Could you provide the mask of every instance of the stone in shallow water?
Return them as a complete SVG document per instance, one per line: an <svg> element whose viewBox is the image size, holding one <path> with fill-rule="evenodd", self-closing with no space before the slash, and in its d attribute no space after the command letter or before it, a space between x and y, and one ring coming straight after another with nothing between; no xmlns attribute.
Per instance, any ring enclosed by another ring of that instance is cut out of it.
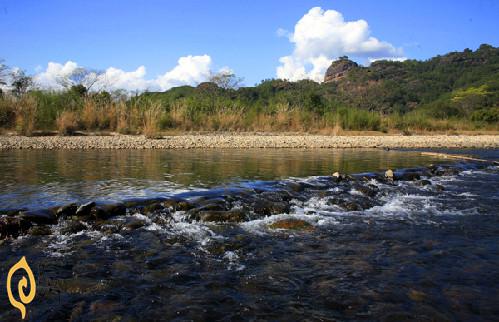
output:
<svg viewBox="0 0 499 322"><path fill-rule="evenodd" d="M23 211L20 212L19 215L21 219L28 221L32 223L35 223L40 225L53 224L57 221L57 219L54 212L50 210L46 209L45 210Z"/></svg>
<svg viewBox="0 0 499 322"><path fill-rule="evenodd" d="M342 208L347 211L359 211L371 208L373 205L371 201L369 199L365 198L358 198L354 200L338 197L339 198L335 198L329 199L327 203L330 205L336 205Z"/></svg>
<svg viewBox="0 0 499 322"><path fill-rule="evenodd" d="M379 188L373 185L366 185L368 186L362 185L355 185L354 188L358 191L362 193L364 195L369 197L373 197L376 196L379 191Z"/></svg>
<svg viewBox="0 0 499 322"><path fill-rule="evenodd" d="M96 203L94 202L88 202L88 203L80 205L76 211L75 215L79 217L85 217L90 216L92 210L96 205Z"/></svg>
<svg viewBox="0 0 499 322"><path fill-rule="evenodd" d="M35 236L44 236L49 235L51 234L51 230L49 226L48 226L42 225L44 226L35 226L31 227L28 231L28 234Z"/></svg>
<svg viewBox="0 0 499 322"><path fill-rule="evenodd" d="M69 222L68 222L67 226L61 229L61 233L66 235L69 234L75 234L88 228L81 222L79 221L71 221Z"/></svg>
<svg viewBox="0 0 499 322"><path fill-rule="evenodd" d="M288 203L284 202L275 202L265 199L257 199L254 204L253 206L253 210L255 214L267 216L269 215L278 214L289 213L290 209L290 205Z"/></svg>
<svg viewBox="0 0 499 322"><path fill-rule="evenodd" d="M128 230L134 230L142 227L145 226L146 222L144 220L136 218L135 218L131 220L125 225L125 228Z"/></svg>
<svg viewBox="0 0 499 322"><path fill-rule="evenodd" d="M57 217L65 218L67 217L71 217L75 215L78 208L77 204L75 203L70 203L72 204L65 205L59 208L56 213Z"/></svg>
<svg viewBox="0 0 499 322"><path fill-rule="evenodd" d="M416 183L419 186L425 186L433 184L430 182L432 181L426 180L421 180Z"/></svg>
<svg viewBox="0 0 499 322"><path fill-rule="evenodd" d="M0 220L0 239L4 239L8 237L12 237L15 238L27 231L32 225L32 223L17 217L2 217Z"/></svg>
<svg viewBox="0 0 499 322"><path fill-rule="evenodd" d="M104 205L96 207L93 208L91 212L95 219L106 219L117 216L122 216L126 215L126 209L125 205L121 203L116 204Z"/></svg>
<svg viewBox="0 0 499 322"><path fill-rule="evenodd" d="M309 223L306 221L298 219L284 219L275 222L269 225L268 227L272 229L282 229L293 230L306 231L310 231L314 230L314 226Z"/></svg>
<svg viewBox="0 0 499 322"><path fill-rule="evenodd" d="M247 217L244 211L240 210L231 210L229 211L201 211L197 214L197 218L202 221L211 222L239 222L246 221Z"/></svg>

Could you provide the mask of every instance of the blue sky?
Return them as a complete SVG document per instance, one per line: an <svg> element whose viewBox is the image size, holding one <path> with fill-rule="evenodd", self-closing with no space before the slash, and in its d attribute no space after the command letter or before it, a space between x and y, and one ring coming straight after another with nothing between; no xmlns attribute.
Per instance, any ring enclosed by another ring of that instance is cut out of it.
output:
<svg viewBox="0 0 499 322"><path fill-rule="evenodd" d="M70 60L82 66L104 70L111 66L125 72L136 71L139 66L144 66L147 71L145 78L154 79L176 68L179 57L209 55L209 69L215 71L226 66L245 79L245 85L252 85L262 79L276 77L276 68L285 63L278 61L282 57L289 57L292 61L283 74L293 78L313 77L311 69L324 66L311 61L320 55L329 60L343 52L332 45L309 53L296 54L296 46L317 46L307 38L301 43L291 42L286 35L293 32L298 21L314 7L321 7L323 11L334 10L342 15L345 23L366 20L371 37L388 46L380 45L375 49L347 51L362 63L367 63L368 59L387 56L425 59L435 55L466 48L476 49L482 42L499 46L499 0L455 1L406 0L402 1L357 1L347 0L325 1L187 1L134 1L128 0L88 1L14 1L0 0L0 57L5 59L8 65L24 68L31 74L45 71L48 62L65 63ZM166 82L174 85L176 75L182 78L181 71L168 75ZM185 81L197 80L195 75ZM306 27L303 31L305 37L309 32Z"/></svg>

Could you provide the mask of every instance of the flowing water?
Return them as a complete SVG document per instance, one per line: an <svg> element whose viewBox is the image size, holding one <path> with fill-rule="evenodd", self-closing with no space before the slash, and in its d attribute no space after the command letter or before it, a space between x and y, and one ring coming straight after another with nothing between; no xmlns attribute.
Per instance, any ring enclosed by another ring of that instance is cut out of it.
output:
<svg viewBox="0 0 499 322"><path fill-rule="evenodd" d="M497 166L443 161L408 151L263 149L259 150L96 151L0 151L0 212L15 209L37 210L68 204L95 201L99 204L123 202L127 205L126 213L103 220L61 219L52 225L31 227L28 233L0 241L0 320L19 320L20 312L11 306L4 290L8 270L24 255L37 279L36 299L27 305L27 320L122 320L126 321L149 320L207 321L222 320L456 321L499 320L499 170ZM383 170L426 167L430 162L458 169L412 180L385 181L375 176L356 174ZM483 151L456 151L491 159L499 159L499 150ZM341 181L328 177L335 171L354 175ZM222 215L238 215L223 221L207 219ZM286 221L300 224L296 227L274 226ZM11 288L16 290L18 276ZM180 203L190 204L181 210Z"/></svg>

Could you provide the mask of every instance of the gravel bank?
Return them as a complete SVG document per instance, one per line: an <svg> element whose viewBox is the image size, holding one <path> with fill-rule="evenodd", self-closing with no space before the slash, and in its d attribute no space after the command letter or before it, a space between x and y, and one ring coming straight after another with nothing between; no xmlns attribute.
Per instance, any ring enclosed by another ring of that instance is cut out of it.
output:
<svg viewBox="0 0 499 322"><path fill-rule="evenodd" d="M36 137L8 136L0 136L0 150L13 149L171 149L206 148L372 148L376 147L381 148L499 148L499 135L463 136L447 136L443 135L431 136L329 136L307 135L254 135L215 134L211 135L192 135L166 136L161 139L147 139L142 136L119 135L113 136L87 136L65 137L56 136Z"/></svg>

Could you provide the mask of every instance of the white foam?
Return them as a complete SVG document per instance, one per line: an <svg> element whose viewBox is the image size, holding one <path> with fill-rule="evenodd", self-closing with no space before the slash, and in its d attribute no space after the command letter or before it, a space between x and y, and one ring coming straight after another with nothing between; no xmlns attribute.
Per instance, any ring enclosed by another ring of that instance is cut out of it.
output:
<svg viewBox="0 0 499 322"><path fill-rule="evenodd" d="M227 269L230 270L240 271L245 269L246 266L240 263L240 258L238 254L234 251L226 251L223 256L222 258L227 261L228 261L228 265Z"/></svg>

